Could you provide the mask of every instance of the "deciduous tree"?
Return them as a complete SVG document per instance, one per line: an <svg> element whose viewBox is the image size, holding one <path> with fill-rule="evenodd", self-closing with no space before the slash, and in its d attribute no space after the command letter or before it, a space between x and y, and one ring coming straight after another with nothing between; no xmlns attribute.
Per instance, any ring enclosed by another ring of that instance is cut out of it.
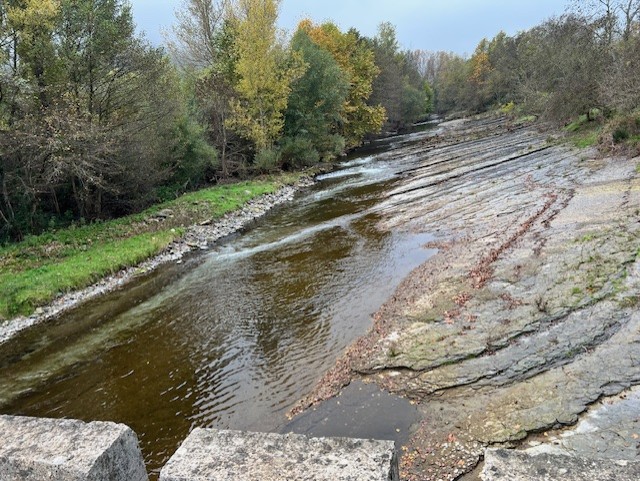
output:
<svg viewBox="0 0 640 481"><path fill-rule="evenodd" d="M345 138L347 147L352 148L359 145L367 134L379 132L383 124L386 115L383 107L379 105L372 106L367 103L371 95L373 81L380 72L376 65L373 51L363 40L355 30L351 30L346 33L341 32L337 26L331 23L327 23L317 26L305 19L298 27L305 31L313 41L321 47L330 52L340 67L348 76L351 87L345 104L342 125L340 129L341 135Z"/></svg>
<svg viewBox="0 0 640 481"><path fill-rule="evenodd" d="M306 70L303 76L293 82L285 117L283 149L284 161L291 166L311 164L321 159L330 159L341 152L344 147L344 140L337 134L341 120L345 101L349 91L349 84L346 73L342 71L330 53L313 42L304 30L298 29L291 42L292 51L298 53L306 65Z"/></svg>
<svg viewBox="0 0 640 481"><path fill-rule="evenodd" d="M284 124L284 112L286 108L292 81L304 73L304 66L297 56L289 54L280 41L276 24L278 14L279 0L238 0L234 10L235 48L237 59L234 67L239 80L235 86L238 97L232 104L232 115L227 124L241 135L252 142L257 152L271 151L282 132Z"/></svg>

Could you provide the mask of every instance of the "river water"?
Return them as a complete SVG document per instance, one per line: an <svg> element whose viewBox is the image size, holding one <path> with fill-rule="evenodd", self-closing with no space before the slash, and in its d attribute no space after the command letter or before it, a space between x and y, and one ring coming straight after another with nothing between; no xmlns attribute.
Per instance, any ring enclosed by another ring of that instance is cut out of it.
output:
<svg viewBox="0 0 640 481"><path fill-rule="evenodd" d="M0 412L5 414L115 421L128 424L137 432L151 473L155 473L194 427L265 431L280 430L286 421L285 413L308 392L348 345L370 328L372 315L408 273L433 254L422 246L431 239L428 234L402 234L378 230L376 206L415 160L388 154L426 134L412 135L350 159L342 169L322 177L317 185L299 194L295 201L274 210L245 232L227 239L205 252L194 255L181 264L166 266L117 292L84 305L54 322L29 330L0 351Z"/></svg>

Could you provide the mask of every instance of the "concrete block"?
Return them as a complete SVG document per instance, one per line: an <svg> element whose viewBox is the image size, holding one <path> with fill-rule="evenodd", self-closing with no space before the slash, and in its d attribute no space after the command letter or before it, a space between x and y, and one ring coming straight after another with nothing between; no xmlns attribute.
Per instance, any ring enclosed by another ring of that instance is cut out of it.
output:
<svg viewBox="0 0 640 481"><path fill-rule="evenodd" d="M394 441L359 440L342 438L309 438L305 436L290 434L286 435L195 429L161 471L160 481L274 481L278 480L297 481L396 481L399 477Z"/></svg>
<svg viewBox="0 0 640 481"><path fill-rule="evenodd" d="M485 465L481 475L482 481L577 481L594 480L637 481L640 477L640 463L631 461L621 461L583 458L571 456L547 454L546 453L533 455L522 451L499 449L488 449L485 455Z"/></svg>
<svg viewBox="0 0 640 481"><path fill-rule="evenodd" d="M0 416L0 481L148 481L148 477L136 435L131 429L124 425L104 422L85 423L73 420L59 420L5 416Z"/></svg>

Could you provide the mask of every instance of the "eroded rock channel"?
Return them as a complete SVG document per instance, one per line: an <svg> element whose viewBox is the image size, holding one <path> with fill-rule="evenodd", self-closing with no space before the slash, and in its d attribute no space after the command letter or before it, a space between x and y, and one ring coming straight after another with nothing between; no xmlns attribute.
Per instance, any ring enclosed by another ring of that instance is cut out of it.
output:
<svg viewBox="0 0 640 481"><path fill-rule="evenodd" d="M343 410L354 399L367 398L372 410L407 410L388 423L368 423L367 438L391 435L401 442L403 480L454 480L474 470L487 446L515 446L532 435L575 424L591 404L640 383L640 273L638 232L640 225L640 160L598 159L594 152L573 150L539 127L513 125L500 118L446 123L436 136L424 133L394 139L385 151L356 158L243 235L228 239L178 265L167 266L111 295L95 301L51 323L27 330L0 350L0 413L125 422L138 432L152 475L195 426L262 431L286 430L286 411L298 412L334 395L353 380L353 394L324 405L330 416L299 418L290 425L309 433L362 435L348 426L332 426L354 414ZM618 417L609 430L635 453L637 433ZM375 385L407 399L400 402L367 390ZM638 418L637 401L622 411ZM420 418L410 434L403 427Z"/></svg>
<svg viewBox="0 0 640 481"><path fill-rule="evenodd" d="M361 378L419 403L423 420L415 430L412 441L404 447L403 477L410 480L457 479L475 467L486 446L513 445L531 434L574 424L589 405L604 397L615 395L640 382L640 270L639 255L640 199L639 160L597 159L593 152L573 150L534 128L514 127L497 120L451 123L441 142L414 146L419 162L379 207L380 228L401 231L428 231L438 233L437 254L409 275L386 304L375 314L375 327L352 347L301 407L327 397L353 378ZM628 441L635 445L638 434L627 432ZM638 410L629 412L630 419L637 419Z"/></svg>

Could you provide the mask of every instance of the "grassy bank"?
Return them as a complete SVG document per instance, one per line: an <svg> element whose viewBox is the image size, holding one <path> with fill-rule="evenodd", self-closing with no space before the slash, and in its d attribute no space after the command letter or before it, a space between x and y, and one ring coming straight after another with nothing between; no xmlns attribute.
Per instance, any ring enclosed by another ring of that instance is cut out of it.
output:
<svg viewBox="0 0 640 481"><path fill-rule="evenodd" d="M0 320L33 313L36 308L47 304L60 294L87 287L105 276L139 263L159 253L175 240L183 235L187 226L221 217L229 212L237 209L250 200L267 193L273 193L284 185L295 183L300 177L300 173L270 177L258 180L214 187L185 195L176 200L156 205L141 213L110 221L68 228L31 237L22 242L0 248Z"/></svg>

